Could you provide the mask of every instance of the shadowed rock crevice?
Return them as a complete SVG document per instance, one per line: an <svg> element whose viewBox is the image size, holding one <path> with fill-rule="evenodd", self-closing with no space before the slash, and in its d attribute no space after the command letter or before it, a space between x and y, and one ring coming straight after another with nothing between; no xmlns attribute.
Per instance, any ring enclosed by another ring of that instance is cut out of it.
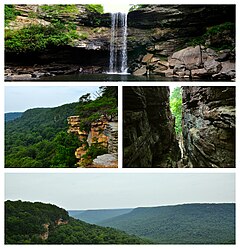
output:
<svg viewBox="0 0 240 249"><path fill-rule="evenodd" d="M169 87L123 87L123 93L124 97L123 104L123 115L124 125L123 123L124 135L123 140L124 154L123 167L177 167L177 162L180 158L180 152L174 130L174 121L170 111L169 102Z"/></svg>
<svg viewBox="0 0 240 249"><path fill-rule="evenodd" d="M175 121L169 106L169 87L123 87L123 146L124 150L123 167L144 168L152 167L167 168L179 167L210 168L228 168L235 167L235 87L201 87L197 86L193 87L182 87L182 137L180 133L177 141L175 130L174 131Z"/></svg>

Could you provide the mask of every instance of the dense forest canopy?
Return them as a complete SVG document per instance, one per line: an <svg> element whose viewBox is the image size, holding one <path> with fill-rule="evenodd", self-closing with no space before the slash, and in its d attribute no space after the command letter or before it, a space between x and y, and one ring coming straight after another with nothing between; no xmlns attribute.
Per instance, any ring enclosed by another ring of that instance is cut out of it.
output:
<svg viewBox="0 0 240 249"><path fill-rule="evenodd" d="M12 121L5 123L5 167L31 167L35 168L58 167L75 167L77 160L75 157L75 150L82 144L76 136L67 132L68 126L67 121L67 117L76 115L80 116L82 128L86 130L90 129L91 122L99 119L103 115L107 115L111 118L117 114L117 87L101 87L95 100L88 98L84 101L82 97L79 98L79 102L68 104L53 108L38 108L30 109L23 113L21 117ZM93 155L96 156L97 152Z"/></svg>
<svg viewBox="0 0 240 249"><path fill-rule="evenodd" d="M172 206L137 208L129 213L116 217L97 223L99 225L116 228L124 231L130 234L134 234L141 237L150 239L156 243L163 244L235 244L235 204L230 203L222 204L188 204Z"/></svg>
<svg viewBox="0 0 240 249"><path fill-rule="evenodd" d="M20 201L5 201L5 243L8 244L149 244L148 240L141 239L135 236L131 236L121 231L111 228L106 228L95 225L91 225L87 223L69 217L67 211L54 205L37 202L33 203Z"/></svg>

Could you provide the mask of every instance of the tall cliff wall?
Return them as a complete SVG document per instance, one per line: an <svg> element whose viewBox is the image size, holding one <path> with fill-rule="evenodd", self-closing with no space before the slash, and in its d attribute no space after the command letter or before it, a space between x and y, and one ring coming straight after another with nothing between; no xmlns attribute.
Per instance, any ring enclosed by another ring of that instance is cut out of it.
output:
<svg viewBox="0 0 240 249"><path fill-rule="evenodd" d="M235 87L203 87L196 86L192 87L183 87L183 116L182 120L183 132L183 137L185 152L194 167L206 167L210 168L214 167L235 167Z"/></svg>
<svg viewBox="0 0 240 249"><path fill-rule="evenodd" d="M124 150L123 167L176 167L177 162L180 158L180 150L175 136L174 127L174 121L171 114L169 104L169 87L123 87L123 144Z"/></svg>

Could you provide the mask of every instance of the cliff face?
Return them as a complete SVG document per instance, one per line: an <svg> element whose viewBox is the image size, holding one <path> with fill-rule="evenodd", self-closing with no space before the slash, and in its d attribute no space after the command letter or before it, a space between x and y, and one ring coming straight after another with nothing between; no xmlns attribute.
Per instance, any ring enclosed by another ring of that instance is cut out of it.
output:
<svg viewBox="0 0 240 249"><path fill-rule="evenodd" d="M98 159L95 164L93 160L93 167L99 167L103 166L108 167L117 167L117 163L118 141L118 122L110 122L104 117L97 121L92 123L91 127L89 132L82 131L80 127L80 116L70 116L68 119L69 128L67 132L76 134L81 142L82 142L82 146L78 148L75 153L76 158L79 159L78 165L81 167L81 163L86 160L82 157L87 153L87 146L91 146L93 144L100 144L101 146L106 148L109 154L105 154L105 158L98 158L102 156L97 157Z"/></svg>
<svg viewBox="0 0 240 249"><path fill-rule="evenodd" d="M123 167L176 167L177 162L180 158L180 150L175 136L174 127L174 121L171 114L169 106L169 87L123 87L123 94L124 98L123 103L123 142L124 152Z"/></svg>
<svg viewBox="0 0 240 249"><path fill-rule="evenodd" d="M235 87L197 87L183 87L183 117L182 119L183 137L185 152L194 167L221 167L219 168L228 167L235 167Z"/></svg>
<svg viewBox="0 0 240 249"><path fill-rule="evenodd" d="M186 43L191 38L203 35L207 28L213 25L229 22L235 22L235 5L144 5L141 9L128 13L128 46L129 68L132 70L136 69L139 56L147 53L152 53L159 56L169 56L181 48L186 47ZM85 5L76 5L76 11L64 13L60 12L58 14L57 19L66 23L69 21L75 24L77 33L82 37L73 41L67 46L61 47L52 47L41 53L35 53L34 57L26 53L24 59L35 64L40 62L49 63L54 61L65 64L71 63L75 63L82 66L84 71L86 66L95 66L100 68L92 68L93 71L103 72L108 66L111 19L110 14L101 14L88 10ZM16 10L20 13L16 20L9 23L6 29L18 29L30 24L40 24L46 26L50 24L55 14L43 10L40 5L16 5ZM219 43L230 39L230 43L234 43L235 33L227 34L221 33L217 39ZM13 62L19 59L22 63L23 57L18 54L17 58L15 54L7 53L6 58L7 62ZM75 71L79 70L78 67Z"/></svg>

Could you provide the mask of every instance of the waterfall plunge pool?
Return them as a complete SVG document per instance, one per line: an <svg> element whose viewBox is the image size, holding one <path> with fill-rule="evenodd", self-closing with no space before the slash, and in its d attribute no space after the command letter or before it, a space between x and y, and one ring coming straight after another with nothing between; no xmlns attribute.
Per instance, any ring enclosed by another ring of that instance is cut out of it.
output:
<svg viewBox="0 0 240 249"><path fill-rule="evenodd" d="M167 81L190 81L188 78L178 78L164 77L159 75L139 76L135 76L131 74L113 74L107 73L105 74L81 74L63 75L59 75L47 77L42 77L38 79L32 80L35 81L104 81L102 82L111 81L117 81L121 82L134 81L162 81L160 82ZM212 81L209 79L202 79L202 81ZM196 79L196 81L201 81L201 79ZM194 78L192 81L195 81Z"/></svg>

